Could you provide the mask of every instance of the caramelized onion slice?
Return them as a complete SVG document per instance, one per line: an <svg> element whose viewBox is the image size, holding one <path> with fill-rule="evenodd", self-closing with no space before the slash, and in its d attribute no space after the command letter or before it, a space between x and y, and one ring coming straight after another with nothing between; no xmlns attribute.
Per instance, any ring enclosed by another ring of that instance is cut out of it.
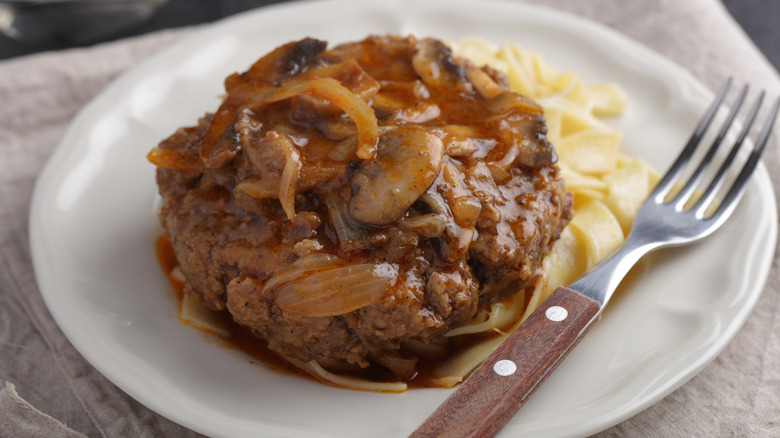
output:
<svg viewBox="0 0 780 438"><path fill-rule="evenodd" d="M379 82L368 74L355 59L349 59L339 63L307 71L281 82L282 87L296 85L317 78L333 78L355 95L362 99L367 101L379 91L381 86ZM230 95L245 101L253 100L252 96L272 90L275 85L264 80L243 80L240 76L233 80L230 79L237 75L233 75L226 80L225 86Z"/></svg>
<svg viewBox="0 0 780 438"><path fill-rule="evenodd" d="M330 192L326 198L326 203L333 228L336 232L338 237L340 246L343 250L347 250L351 247L364 245L368 237L368 232L365 228L355 223L348 217L346 201L337 194Z"/></svg>
<svg viewBox="0 0 780 438"><path fill-rule="evenodd" d="M475 225L481 211L481 204L478 198L474 196L467 186L465 172L462 165L457 164L449 156L442 165L441 176L447 184L440 187L443 196L450 208L453 219L457 225L466 228L473 228Z"/></svg>
<svg viewBox="0 0 780 438"><path fill-rule="evenodd" d="M303 166L300 154L291 140L287 136L274 131L268 131L265 136L256 142L247 144L245 151L250 162L259 176L250 177L237 184L235 189L242 191L256 198L278 198L287 218L291 220L295 215L294 203L300 174Z"/></svg>
<svg viewBox="0 0 780 438"><path fill-rule="evenodd" d="M310 273L327 268L331 268L340 263L340 259L332 255L321 253L315 253L300 258L284 269L278 272L266 281L263 288L264 291L273 289L302 277Z"/></svg>
<svg viewBox="0 0 780 438"><path fill-rule="evenodd" d="M269 198L275 198L279 195L280 185L277 179L265 178L251 177L242 181L236 185L235 190L243 191L252 197L260 199Z"/></svg>
<svg viewBox="0 0 780 438"><path fill-rule="evenodd" d="M198 157L186 156L179 151L162 149L155 147L147 154L147 160L158 167L184 172L203 172L204 169Z"/></svg>
<svg viewBox="0 0 780 438"><path fill-rule="evenodd" d="M437 237L444 233L446 229L446 219L439 214L430 213L422 215L407 217L398 222L401 228L418 231L423 237L432 238Z"/></svg>
<svg viewBox="0 0 780 438"><path fill-rule="evenodd" d="M276 297L276 303L283 311L310 317L321 317L342 315L377 302L384 294L389 286L394 284L398 274L398 265L386 263L375 264L367 263L341 266L320 270L286 284L277 290Z"/></svg>
<svg viewBox="0 0 780 438"><path fill-rule="evenodd" d="M315 359L308 362L303 362L293 358L285 358L290 362L319 379L335 385L351 389L368 391L391 392L404 392L407 388L407 384L402 382L379 382L368 379L364 379L347 375L343 375L331 372L322 367Z"/></svg>
<svg viewBox="0 0 780 438"><path fill-rule="evenodd" d="M228 96L213 117L205 134L201 146L200 157L204 166L211 169L222 167L235 157L237 151L227 147L224 137L240 108L250 102L261 105L287 99L305 93L330 101L335 106L345 112L357 125L359 139L358 156L362 159L370 159L374 155L379 134L377 121L374 112L365 100L376 94L379 89L379 83L363 71L355 60L350 60L312 72L304 77L291 79L279 87L271 87L267 81L251 82L236 73L225 80Z"/></svg>
<svg viewBox="0 0 780 438"><path fill-rule="evenodd" d="M543 114L543 109L538 103L526 96L521 94L510 92L503 92L498 94L487 104L487 108L496 114L507 114L511 111L518 110L520 114L528 114L538 116Z"/></svg>
<svg viewBox="0 0 780 438"><path fill-rule="evenodd" d="M256 103L262 105L288 99L303 93L308 93L328 100L334 105L343 110L357 125L359 145L357 151L358 158L369 159L374 156L379 135L378 123L373 110L369 105L333 78L316 78L302 82L269 89L251 98Z"/></svg>
<svg viewBox="0 0 780 438"><path fill-rule="evenodd" d="M469 65L465 70L468 79L482 96L487 99L493 99L504 91L485 71Z"/></svg>
<svg viewBox="0 0 780 438"><path fill-rule="evenodd" d="M474 226L468 227L463 227L457 224L454 219L450 208L442 196L433 188L420 197L420 201L426 203L434 214L443 220L444 230L438 237L440 243L439 248L439 254L443 260L449 263L454 263L462 257L468 249L474 234Z"/></svg>
<svg viewBox="0 0 780 438"><path fill-rule="evenodd" d="M296 185L298 178L298 174L301 168L300 155L295 149L290 151L282 176L279 191L279 201L289 220L293 219L295 215L295 209L294 205L296 189Z"/></svg>
<svg viewBox="0 0 780 438"><path fill-rule="evenodd" d="M223 166L232 160L237 153L237 149L226 147L231 143L224 138L228 129L234 121L236 113L241 105L239 100L228 97L221 105L212 118L201 142L200 159L203 165L209 169L217 169Z"/></svg>
<svg viewBox="0 0 780 438"><path fill-rule="evenodd" d="M418 360L417 356L405 357L397 351L382 349L375 353L372 353L372 359L381 365L389 369L397 376L407 380L413 378L417 371L416 367Z"/></svg>
<svg viewBox="0 0 780 438"><path fill-rule="evenodd" d="M270 172L260 177L255 176L244 179L236 185L235 190L242 191L255 198L262 199L268 198L281 199L290 195L280 193L285 177L283 169L281 176ZM288 190L294 188L296 194L302 193L323 182L333 180L344 170L334 166L319 166L308 163L305 166L301 163L298 170L296 182L289 181ZM294 168L290 164L291 172ZM287 177L293 177L292 173Z"/></svg>

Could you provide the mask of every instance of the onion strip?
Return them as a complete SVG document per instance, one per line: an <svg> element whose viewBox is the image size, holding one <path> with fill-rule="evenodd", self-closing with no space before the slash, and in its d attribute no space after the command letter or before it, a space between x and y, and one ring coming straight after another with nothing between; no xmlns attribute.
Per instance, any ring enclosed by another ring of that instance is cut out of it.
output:
<svg viewBox="0 0 780 438"><path fill-rule="evenodd" d="M298 174L301 168L300 155L296 150L289 150L288 158L283 172L279 189L279 201L289 220L293 219L295 215L295 205L294 207L296 185L298 178Z"/></svg>
<svg viewBox="0 0 780 438"><path fill-rule="evenodd" d="M453 387L462 381L471 371L482 363L508 336L500 335L475 344L464 350L459 351L444 362L434 370L431 376L431 382L434 386L447 387Z"/></svg>
<svg viewBox="0 0 780 438"><path fill-rule="evenodd" d="M365 100L376 94L379 89L379 83L367 74L354 59L313 71L309 74L288 81L280 87L272 87L266 82L255 83L249 82L239 74L233 74L226 79L225 84L228 95L210 122L201 144L200 159L205 167L211 169L220 168L234 158L237 152L219 147L228 128L234 121L235 115L242 106L249 102L263 105L290 98L302 93L310 93L330 101L347 114L358 126L359 141L358 156L363 159L369 159L374 156L378 137L378 124L372 109ZM354 93L333 77L338 77L345 83L355 89Z"/></svg>
<svg viewBox="0 0 780 438"><path fill-rule="evenodd" d="M324 369L315 359L308 362L303 362L299 360L291 358L287 358L291 363L315 377L327 383L350 389L367 391L390 392L404 392L407 388L407 384L402 382L377 382L366 379L351 377L332 373Z"/></svg>
<svg viewBox="0 0 780 438"><path fill-rule="evenodd" d="M333 104L344 111L357 125L359 145L357 151L358 157L362 159L371 159L375 155L379 133L378 123L373 110L369 105L333 78L316 78L300 83L278 87L270 88L259 94L250 98L256 103L262 105L288 99L303 93L309 93L328 100Z"/></svg>
<svg viewBox="0 0 780 438"><path fill-rule="evenodd" d="M446 231L446 219L439 214L431 213L403 218L398 224L401 228L418 231L423 236L429 238L434 238L439 236Z"/></svg>
<svg viewBox="0 0 780 438"><path fill-rule="evenodd" d="M235 157L237 150L220 149L219 147L228 128L234 120L236 113L241 105L240 100L227 97L212 118L201 142L200 155L200 159L203 165L209 169L218 169L226 164Z"/></svg>
<svg viewBox="0 0 780 438"><path fill-rule="evenodd" d="M384 294L389 286L395 283L398 273L398 266L393 264L385 263L376 264L366 263L340 266L317 271L298 278L284 285L277 289L275 300L278 307L282 310L289 313L312 317L338 316L367 306L379 300Z"/></svg>
<svg viewBox="0 0 780 438"><path fill-rule="evenodd" d="M276 179L264 178L250 177L240 182L236 185L235 190L240 190L257 199L274 198L278 196L281 188Z"/></svg>
<svg viewBox="0 0 780 438"><path fill-rule="evenodd" d="M320 253L316 253L300 258L284 269L278 272L266 281L263 287L264 292L275 288L281 285L288 283L309 273L328 268L340 263L340 258L328 254Z"/></svg>
<svg viewBox="0 0 780 438"><path fill-rule="evenodd" d="M452 329L444 336L449 337L467 334L484 333L492 331L503 335L509 332L505 331L516 321L518 316L523 312L526 306L525 302L526 292L520 291L515 294L510 300L502 300L491 304L488 311L483 313L482 318L474 318L466 325Z"/></svg>
<svg viewBox="0 0 780 438"><path fill-rule="evenodd" d="M187 156L183 155L180 151L163 149L155 147L147 155L147 160L158 167L184 172L203 172L204 168L197 157Z"/></svg>
<svg viewBox="0 0 780 438"><path fill-rule="evenodd" d="M352 222L348 215L346 201L338 195L333 193L329 193L326 198L326 203L333 227L338 237L341 248L345 249L355 245L363 245L368 237L368 233L366 229Z"/></svg>

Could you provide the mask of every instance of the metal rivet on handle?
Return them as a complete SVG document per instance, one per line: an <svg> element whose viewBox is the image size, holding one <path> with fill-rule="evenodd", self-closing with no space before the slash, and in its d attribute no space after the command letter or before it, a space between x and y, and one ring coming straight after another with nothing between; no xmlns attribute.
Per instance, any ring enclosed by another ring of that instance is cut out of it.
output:
<svg viewBox="0 0 780 438"><path fill-rule="evenodd" d="M500 360L494 364L493 369L496 374L503 376L508 376L514 373L517 369L516 365L513 361L509 360Z"/></svg>
<svg viewBox="0 0 780 438"><path fill-rule="evenodd" d="M562 321L568 317L568 313L566 309L560 306L550 306L545 312L546 317L550 320L557 322Z"/></svg>

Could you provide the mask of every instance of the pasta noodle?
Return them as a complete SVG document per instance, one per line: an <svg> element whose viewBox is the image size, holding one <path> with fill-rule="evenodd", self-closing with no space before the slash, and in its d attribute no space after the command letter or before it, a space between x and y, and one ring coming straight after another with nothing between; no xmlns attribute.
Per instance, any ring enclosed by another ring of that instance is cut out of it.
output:
<svg viewBox="0 0 780 438"><path fill-rule="evenodd" d="M324 382L333 384L337 386L360 390L384 392L404 392L407 388L407 384L402 382L375 382L365 379L342 375L330 372L325 369L314 360L307 362L303 362L296 359L288 358L289 361L299 368L305 371Z"/></svg>
<svg viewBox="0 0 780 438"><path fill-rule="evenodd" d="M485 40L473 37L450 43L454 55L468 58L477 65L487 64L507 75L511 89L535 100L544 108L548 131L547 136L559 155L559 163L568 191L574 195L574 217L542 264L543 272L526 307L524 300L514 299L508 307L504 301L496 304L469 325L453 330L457 334L494 330L499 334L488 341L459 352L434 370L432 379L443 386L455 386L477 366L526 318L559 286L568 284L621 244L639 207L660 177L642 159L631 159L620 152L621 134L601 118L620 115L627 105L626 95L616 84L587 84L574 72L560 72L538 54L507 42L497 48ZM515 322L507 327L506 320Z"/></svg>
<svg viewBox="0 0 780 438"><path fill-rule="evenodd" d="M180 321L213 335L224 338L229 337L229 333L216 319L209 310L200 302L190 296L184 295L181 301L180 313L179 317Z"/></svg>
<svg viewBox="0 0 780 438"><path fill-rule="evenodd" d="M621 244L639 207L660 176L642 160L628 157L620 151L621 134L607 123L603 118L620 115L628 104L624 93L616 84L587 84L573 71L560 72L538 54L508 42L496 47L481 38L468 38L449 43L455 56L467 58L477 65L487 64L507 75L511 90L532 98L543 107L548 130L547 138L554 145L559 156L559 165L568 190L574 197L574 215L570 224L563 232L542 264L542 274L531 290L521 291L510 299L497 302L479 312L468 325L451 330L446 336L450 338L481 333L497 334L460 351L434 368L430 381L436 385L450 387L460 382L477 366L526 318L559 286L568 284ZM386 391L404 391L405 383L380 383L329 372L314 360L307 363L291 360L297 366L318 378L336 385L356 389ZM225 331L197 302L185 299L180 318L197 327L219 335ZM279 199L286 198L283 186L279 191ZM287 201L285 211L291 213L292 203Z"/></svg>

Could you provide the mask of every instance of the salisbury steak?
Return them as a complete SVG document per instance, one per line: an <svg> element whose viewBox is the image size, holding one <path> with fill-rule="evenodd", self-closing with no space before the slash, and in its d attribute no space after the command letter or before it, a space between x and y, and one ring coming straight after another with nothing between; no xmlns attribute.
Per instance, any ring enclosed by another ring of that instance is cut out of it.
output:
<svg viewBox="0 0 780 438"><path fill-rule="evenodd" d="M404 378L414 374L414 358L398 351L403 340L436 341L452 328L466 324L479 309L508 294L521 293L537 278L541 261L571 216L571 202L557 171L555 151L547 141L542 109L529 99L508 90L507 79L496 71L453 58L448 48L435 39L373 37L327 50L324 42L308 39L283 45L255 63L247 72L226 78L227 96L215 114L205 116L197 126L181 129L150 152L149 159L158 166L157 180L164 202L160 215L186 279L185 292L215 310L228 309L234 320L268 342L270 348L289 358L343 361L365 367L377 362Z"/></svg>

